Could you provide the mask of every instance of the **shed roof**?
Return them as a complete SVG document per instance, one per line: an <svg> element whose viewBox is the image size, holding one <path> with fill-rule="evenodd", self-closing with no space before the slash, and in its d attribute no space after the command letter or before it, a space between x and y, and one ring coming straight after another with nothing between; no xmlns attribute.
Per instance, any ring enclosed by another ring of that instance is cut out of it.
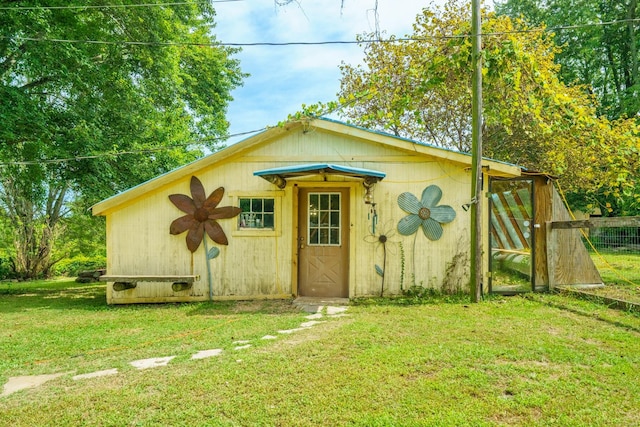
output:
<svg viewBox="0 0 640 427"><path fill-rule="evenodd" d="M123 205L186 176L192 175L210 166L260 145L273 140L285 134L302 128L309 127L330 133L346 135L354 138L382 144L406 151L456 163L470 167L473 159L470 154L459 152L380 132L325 118L316 119L306 119L289 122L281 126L269 128L257 134L186 165L168 172L113 196L98 203L92 207L92 215L105 215ZM484 158L482 163L486 173L497 176L511 177L520 175L522 168L516 165Z"/></svg>

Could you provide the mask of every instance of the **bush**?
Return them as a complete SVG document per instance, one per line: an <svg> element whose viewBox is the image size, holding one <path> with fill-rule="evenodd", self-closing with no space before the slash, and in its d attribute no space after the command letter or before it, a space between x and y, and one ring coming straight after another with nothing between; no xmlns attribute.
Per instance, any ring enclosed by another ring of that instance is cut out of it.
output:
<svg viewBox="0 0 640 427"><path fill-rule="evenodd" d="M53 266L53 274L56 276L65 276L70 277L77 276L80 271L95 270L106 268L106 257L102 256L95 256L91 257L83 256L78 256L71 258L62 260Z"/></svg>
<svg viewBox="0 0 640 427"><path fill-rule="evenodd" d="M11 260L9 257L0 257L0 280L10 279L14 278L14 272L12 267Z"/></svg>

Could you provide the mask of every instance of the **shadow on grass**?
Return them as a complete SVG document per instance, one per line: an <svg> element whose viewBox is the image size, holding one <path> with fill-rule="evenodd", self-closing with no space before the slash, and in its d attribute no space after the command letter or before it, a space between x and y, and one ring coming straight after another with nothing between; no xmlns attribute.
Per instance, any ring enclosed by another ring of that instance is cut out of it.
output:
<svg viewBox="0 0 640 427"><path fill-rule="evenodd" d="M604 313L589 311L575 304L577 301L585 301L569 295L565 296L557 295L542 295L529 293L520 297L543 304L557 309L562 310L586 317L594 318L600 321L625 329L640 333L640 325L630 324L637 323L631 319L640 319L639 313L631 312L623 312L592 301L586 301L595 305L599 305L606 310ZM614 313L625 313L629 315L629 319L617 318L614 316L607 316L607 311ZM629 323L624 320L631 320Z"/></svg>
<svg viewBox="0 0 640 427"><path fill-rule="evenodd" d="M462 292L450 293L444 293L431 288L427 288L416 286L404 291L402 295L381 297L365 297L352 299L351 304L359 306L377 305L386 306L406 306L417 305L440 304L467 304L471 302L471 298L470 294ZM501 299L502 296L495 294L483 295L483 300Z"/></svg>
<svg viewBox="0 0 640 427"><path fill-rule="evenodd" d="M21 282L0 284L0 313L17 312L38 309L68 310L72 309L79 310L98 311L107 309L106 298L106 285L101 283L89 284L82 284L71 281L38 281L36 282Z"/></svg>
<svg viewBox="0 0 640 427"><path fill-rule="evenodd" d="M187 316L212 316L227 315L246 314L259 315L270 314L275 315L287 313L297 313L301 312L301 308L294 306L291 299L276 300L270 299L262 300L230 301L222 301L187 303L192 309L188 312Z"/></svg>
<svg viewBox="0 0 640 427"><path fill-rule="evenodd" d="M115 310L132 311L145 309L151 307L160 310L170 307L185 306L188 316L218 316L242 314L254 314L258 315L271 314L275 315L300 312L299 308L294 306L291 299L281 300L218 301L148 304L106 305L106 283L79 284L72 280L58 281L50 281L16 282L8 282L0 283L0 313L12 313L38 309L63 310L81 310L92 311Z"/></svg>

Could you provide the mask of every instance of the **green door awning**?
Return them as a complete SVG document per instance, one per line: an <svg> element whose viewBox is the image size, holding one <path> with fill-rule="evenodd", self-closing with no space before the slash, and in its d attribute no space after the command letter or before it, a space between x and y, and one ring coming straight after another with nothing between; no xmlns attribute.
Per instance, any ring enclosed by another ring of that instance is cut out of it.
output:
<svg viewBox="0 0 640 427"><path fill-rule="evenodd" d="M362 179L369 185L379 181L386 177L386 173L378 171L341 165L322 163L314 164L295 165L255 171L253 175L261 177L281 188L286 187L286 178L299 177L313 175L320 175L329 174L345 176Z"/></svg>

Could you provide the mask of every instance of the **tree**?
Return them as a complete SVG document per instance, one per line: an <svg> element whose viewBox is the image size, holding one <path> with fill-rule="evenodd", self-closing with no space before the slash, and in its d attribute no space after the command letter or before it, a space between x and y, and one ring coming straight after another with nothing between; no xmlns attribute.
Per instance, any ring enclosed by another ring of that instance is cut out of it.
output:
<svg viewBox="0 0 640 427"><path fill-rule="evenodd" d="M635 185L638 178L639 129L633 120L613 120L597 116L597 103L584 86L569 86L558 80L559 66L552 61L559 50L552 38L539 29L528 27L523 21L488 13L483 25L484 41L484 113L483 142L485 155L560 177L561 186L594 202L598 194L604 192L619 197ZM411 39L386 43L370 43L366 45L364 64L356 66L343 64L340 97L343 102L351 102L342 112L345 117L361 125L385 130L403 136L462 151L470 151L471 71L470 10L465 1L450 0L441 11L424 10L417 18Z"/></svg>
<svg viewBox="0 0 640 427"><path fill-rule="evenodd" d="M600 103L599 114L606 114L609 118L634 117L640 110L639 48L640 42L637 19L640 15L640 6L637 0L602 0L595 2L591 0L504 0L496 4L496 12L515 18L522 18L530 25L538 26L543 24L553 28L569 26L573 28L555 30L554 41L562 50L556 57L557 63L561 65L560 77L567 85L576 83L591 86ZM617 22L618 23L605 25L592 25L601 22Z"/></svg>
<svg viewBox="0 0 640 427"><path fill-rule="evenodd" d="M87 205L197 158L205 147L214 151L227 133L226 108L231 99L230 92L240 84L244 76L232 56L238 50L219 46L211 33L215 12L208 2L133 7L119 0L111 2L109 7L83 7L61 0L49 2L49 7L26 6L24 2L0 1L0 62L0 206L15 229L15 264L19 274L26 278L47 274L52 263L51 252L61 220L68 211L68 202L80 197Z"/></svg>

